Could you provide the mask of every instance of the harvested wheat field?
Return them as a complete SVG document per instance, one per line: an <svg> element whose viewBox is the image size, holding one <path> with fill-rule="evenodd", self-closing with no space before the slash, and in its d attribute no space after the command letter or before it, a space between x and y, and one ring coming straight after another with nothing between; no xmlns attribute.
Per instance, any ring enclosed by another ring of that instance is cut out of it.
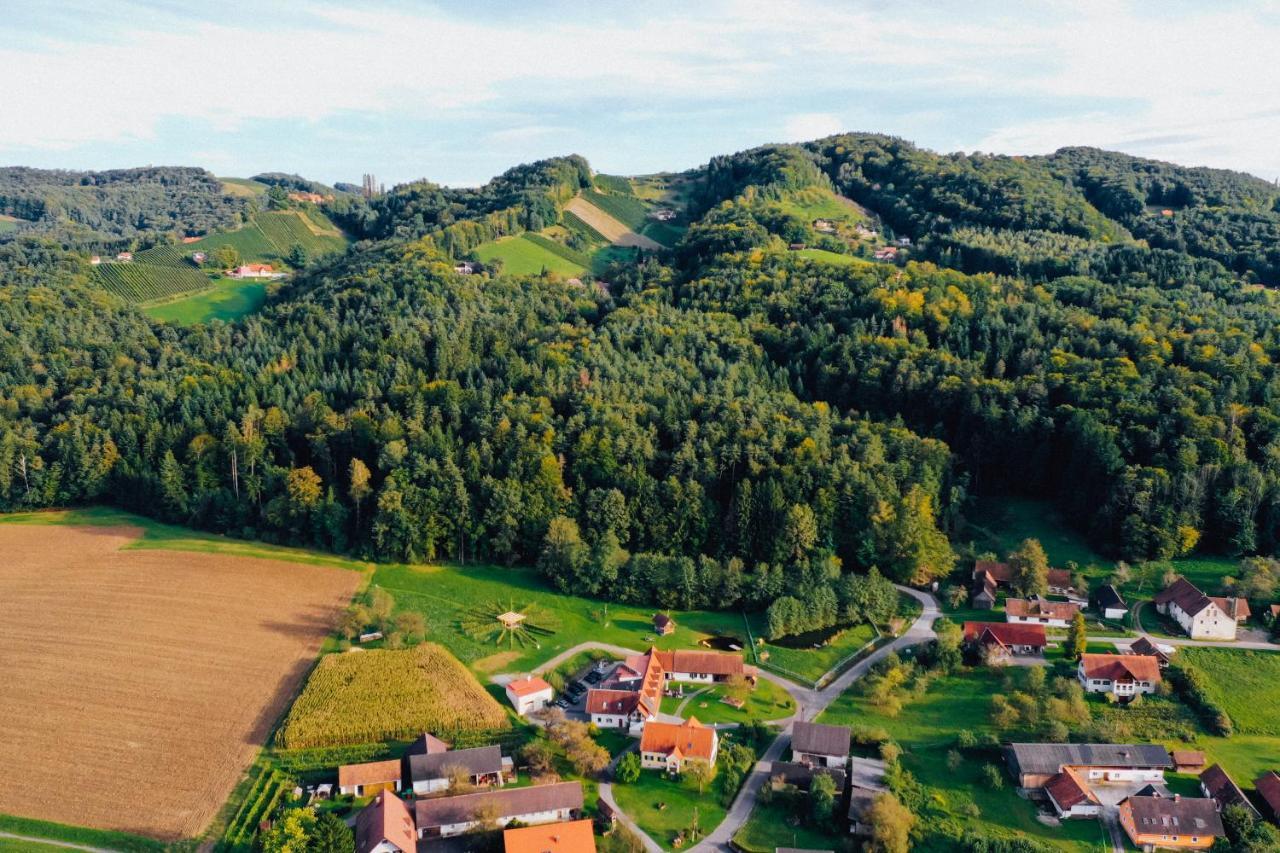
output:
<svg viewBox="0 0 1280 853"><path fill-rule="evenodd" d="M120 550L140 533L135 529L0 525L0 712L4 724L0 747L0 812L174 840L198 836L216 814L298 688L328 632L362 578L359 572L264 559L158 550Z"/></svg>

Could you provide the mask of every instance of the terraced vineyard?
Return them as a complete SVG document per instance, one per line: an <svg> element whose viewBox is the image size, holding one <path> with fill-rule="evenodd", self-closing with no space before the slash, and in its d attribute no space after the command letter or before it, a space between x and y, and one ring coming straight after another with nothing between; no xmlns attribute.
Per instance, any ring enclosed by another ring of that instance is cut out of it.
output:
<svg viewBox="0 0 1280 853"><path fill-rule="evenodd" d="M249 853L252 849L260 821L271 815L291 783L285 775L277 770L270 770L260 764L251 769L252 785L236 813L232 818L221 840L216 849L222 853Z"/></svg>
<svg viewBox="0 0 1280 853"><path fill-rule="evenodd" d="M134 257L134 263L164 266L180 266L191 267L190 252L183 247L168 245L161 245L136 253Z"/></svg>
<svg viewBox="0 0 1280 853"><path fill-rule="evenodd" d="M193 266L187 265L175 266L136 262L132 263L104 263L94 269L103 288L130 303L139 303L206 289L211 286L209 278Z"/></svg>
<svg viewBox="0 0 1280 853"><path fill-rule="evenodd" d="M319 214L313 215L318 219L323 220L323 224L314 222L310 213L287 211L258 215L256 221L263 234L277 249L280 255L286 255L294 244L299 244L312 256L327 254L344 249L345 242L336 228Z"/></svg>

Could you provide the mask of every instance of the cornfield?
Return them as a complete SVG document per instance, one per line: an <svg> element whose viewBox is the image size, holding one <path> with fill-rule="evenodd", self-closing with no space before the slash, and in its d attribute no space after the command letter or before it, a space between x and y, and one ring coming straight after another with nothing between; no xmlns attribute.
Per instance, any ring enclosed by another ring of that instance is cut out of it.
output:
<svg viewBox="0 0 1280 853"><path fill-rule="evenodd" d="M378 650L330 655L322 659L295 703L278 735L280 748L301 749L411 738L429 731L450 740L449 734L480 730L503 731L511 726L504 710L465 667L442 647L426 643L404 651Z"/></svg>

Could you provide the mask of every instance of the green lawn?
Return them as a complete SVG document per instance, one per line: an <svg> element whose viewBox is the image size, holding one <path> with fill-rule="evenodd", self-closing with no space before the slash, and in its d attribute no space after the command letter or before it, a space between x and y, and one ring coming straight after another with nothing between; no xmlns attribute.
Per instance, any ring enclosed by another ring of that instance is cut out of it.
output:
<svg viewBox="0 0 1280 853"><path fill-rule="evenodd" d="M1245 734L1280 736L1280 653L1260 651L1187 647L1180 650L1174 659L1179 663L1190 664L1203 671L1208 677L1210 698L1227 712L1234 723L1236 731ZM1275 755L1275 762L1280 765L1280 755Z"/></svg>
<svg viewBox="0 0 1280 853"><path fill-rule="evenodd" d="M842 838L834 829L826 831L804 824L798 824L785 807L776 802L767 804L758 802L749 819L734 837L735 844L749 853L774 853L775 849L785 847L809 850L840 850Z"/></svg>
<svg viewBox="0 0 1280 853"><path fill-rule="evenodd" d="M504 273L511 275L539 275L545 271L568 277L580 276L586 272L586 268L554 253L523 235L487 242L476 247L475 254L483 263L490 263L497 259L502 262Z"/></svg>
<svg viewBox="0 0 1280 853"><path fill-rule="evenodd" d="M856 223L866 218L855 205L838 197L831 190L819 187L809 187L788 193L786 197L779 202L784 211L807 222L820 218Z"/></svg>
<svg viewBox="0 0 1280 853"><path fill-rule="evenodd" d="M155 321L170 322L185 326L216 320L231 321L260 310L267 298L267 284L262 281L241 280L222 277L214 280L214 288L183 298L143 307L144 313Z"/></svg>
<svg viewBox="0 0 1280 853"><path fill-rule="evenodd" d="M863 264L870 264L871 262L857 256L849 254L841 254L821 249L807 248L790 253L794 255L805 259L843 266L851 266Z"/></svg>
<svg viewBox="0 0 1280 853"><path fill-rule="evenodd" d="M759 653L768 653L765 665L783 675L802 682L813 683L838 663L866 646L876 638L877 634L873 626L864 623L844 629L821 648L792 648L768 642L758 648Z"/></svg>
<svg viewBox="0 0 1280 853"><path fill-rule="evenodd" d="M817 719L824 723L885 729L904 749L902 762L930 791L929 835L914 850L953 850L945 835L978 832L1006 837L1023 836L1049 845L1055 850L1082 852L1097 850L1103 830L1096 821L1071 821L1056 829L1037 822L1035 806L1017 796L1009 785L997 790L984 783L980 775L983 764L998 760L994 755L986 759L967 758L954 773L946 766L946 755L961 730L998 734L989 721L990 695L1002 691L1003 672L987 669L975 669L936 679L922 697L910 699L897 717L886 717L858 695L856 688L843 694ZM963 812L971 804L979 809L979 817L970 817Z"/></svg>
<svg viewBox="0 0 1280 853"><path fill-rule="evenodd" d="M25 836L44 838L87 846L103 847L128 853L158 853L167 849L167 845L162 842L126 833L80 827L32 819L0 814L0 831ZM38 845L10 840L4 843L15 845L7 849L28 851L36 850L46 853L54 848L48 845Z"/></svg>
<svg viewBox="0 0 1280 853"><path fill-rule="evenodd" d="M710 687L694 695L696 688L690 691L690 685L685 685L687 702L680 713L684 718L695 717L702 723L745 723L752 720L773 721L787 718L795 713L795 703L789 694L781 687L762 677L746 699L743 708L738 709L721 701L725 693L723 686ZM672 713L682 700L675 700L671 707L667 704L672 699L664 698L662 708L663 712Z"/></svg>
<svg viewBox="0 0 1280 853"><path fill-rule="evenodd" d="M12 216L0 214L0 234L7 233L16 230L24 221Z"/></svg>
<svg viewBox="0 0 1280 853"><path fill-rule="evenodd" d="M654 770L645 770L638 781L632 784L615 783L613 787L613 795L621 809L638 824L640 828L665 849L675 849L672 842L678 833L688 830L696 820L704 837L724 819L725 809L720 806L712 781L700 796L697 788L683 781L669 779L666 775ZM691 846L687 839L684 847Z"/></svg>
<svg viewBox="0 0 1280 853"><path fill-rule="evenodd" d="M480 674L525 671L567 649L585 641L600 641L642 651L652 645L662 649L696 647L701 639L716 635L744 635L744 617L738 612L672 611L678 629L670 636L658 637L652 631L653 609L615 604L555 592L534 569L485 565L465 566L427 566L379 565L372 581L391 592L400 608L416 610L426 616L431 640L441 643ZM517 609L534 603L555 618L555 634L538 640L536 645L498 645L477 641L463 632L459 623L463 615L490 602Z"/></svg>

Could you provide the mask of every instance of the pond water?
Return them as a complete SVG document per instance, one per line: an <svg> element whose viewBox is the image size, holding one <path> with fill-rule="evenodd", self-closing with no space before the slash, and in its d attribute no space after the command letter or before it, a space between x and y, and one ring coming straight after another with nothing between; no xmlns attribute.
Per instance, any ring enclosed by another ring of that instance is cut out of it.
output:
<svg viewBox="0 0 1280 853"><path fill-rule="evenodd" d="M744 646L743 640L737 637L724 635L726 636L714 636L706 638L700 641L699 645L709 648L721 651L741 651Z"/></svg>

